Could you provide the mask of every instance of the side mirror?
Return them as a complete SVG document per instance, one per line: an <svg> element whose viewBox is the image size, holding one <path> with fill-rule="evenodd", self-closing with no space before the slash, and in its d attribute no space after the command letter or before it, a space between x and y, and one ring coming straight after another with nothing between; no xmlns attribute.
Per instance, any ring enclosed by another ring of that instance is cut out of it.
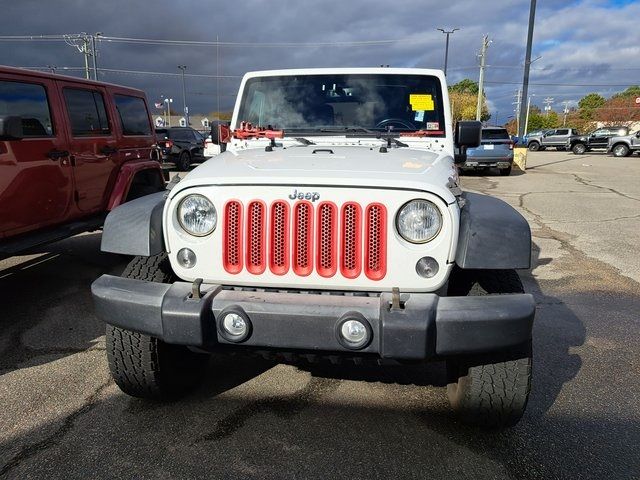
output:
<svg viewBox="0 0 640 480"><path fill-rule="evenodd" d="M635 136L637 137L635 138L640 138L640 131L639 131L637 132L636 132Z"/></svg>
<svg viewBox="0 0 640 480"><path fill-rule="evenodd" d="M229 143L231 138L231 134L229 124L225 122L219 121L215 121L211 123L211 135L212 143L219 145Z"/></svg>
<svg viewBox="0 0 640 480"><path fill-rule="evenodd" d="M455 154L454 162L457 164L463 164L466 160L466 152L467 148L471 148L478 147L481 143L482 124L478 121L459 121L456 125L454 141L460 152Z"/></svg>
<svg viewBox="0 0 640 480"><path fill-rule="evenodd" d="M19 140L23 138L23 131L22 118L18 116L2 116L0 119L0 140Z"/></svg>

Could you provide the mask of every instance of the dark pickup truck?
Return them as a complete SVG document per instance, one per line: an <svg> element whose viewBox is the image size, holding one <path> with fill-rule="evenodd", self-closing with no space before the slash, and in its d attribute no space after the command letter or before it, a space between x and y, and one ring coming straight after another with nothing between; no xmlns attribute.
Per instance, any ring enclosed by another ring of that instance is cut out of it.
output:
<svg viewBox="0 0 640 480"><path fill-rule="evenodd" d="M566 146L567 150L571 150L575 155L580 155L592 150L599 149L607 150L610 138L617 136L624 136L628 134L630 130L626 127L616 126L600 128L586 135L573 135L568 138L566 142Z"/></svg>

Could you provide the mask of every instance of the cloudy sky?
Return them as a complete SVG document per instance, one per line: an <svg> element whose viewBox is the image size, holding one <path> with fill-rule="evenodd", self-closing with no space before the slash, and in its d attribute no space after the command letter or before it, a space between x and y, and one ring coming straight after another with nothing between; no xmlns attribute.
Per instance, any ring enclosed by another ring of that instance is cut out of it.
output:
<svg viewBox="0 0 640 480"><path fill-rule="evenodd" d="M229 109L235 96L240 76L248 70L301 67L389 66L443 68L445 38L436 28L461 28L450 37L449 82L478 77L477 56L484 33L492 40L487 59L486 90L494 121L504 123L513 112L513 98L522 80L529 1L494 0L432 1L327 0L310 2L286 0L227 2L203 0L104 0L2 0L3 35L49 35L102 32L105 36L194 41L215 41L246 44L220 47L218 53L214 45L135 44L104 40L98 43L100 68L178 74L177 64L187 65L187 73L206 76L187 76L187 102L192 113L209 113L220 103L221 109ZM608 96L640 81L640 0L538 0L534 41L533 58L542 57L532 65L532 103L542 105L543 98L554 97L554 109L561 111L561 101L575 101L592 90ZM83 56L62 41L15 42L1 41L0 64L19 66L83 67ZM158 100L163 95L174 98L174 107L182 104L180 76L105 72L100 75L103 80L143 88L151 100ZM68 70L69 74L82 75L80 70ZM230 78L213 79L217 73ZM356 45L339 42L364 42Z"/></svg>

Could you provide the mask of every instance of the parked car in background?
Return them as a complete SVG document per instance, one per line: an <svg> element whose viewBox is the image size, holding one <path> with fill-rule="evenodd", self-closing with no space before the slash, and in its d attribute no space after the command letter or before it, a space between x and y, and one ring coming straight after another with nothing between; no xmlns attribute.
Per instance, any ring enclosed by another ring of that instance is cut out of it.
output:
<svg viewBox="0 0 640 480"><path fill-rule="evenodd" d="M481 145L476 148L469 148L467 151L467 161L459 167L462 170L482 170L490 168L498 168L501 175L508 176L511 172L513 160L513 152L514 144L505 128L499 127L484 127L482 130L482 136Z"/></svg>
<svg viewBox="0 0 640 480"><path fill-rule="evenodd" d="M608 138L607 153L612 153L616 157L626 157L636 152L640 152L640 130L628 135L622 136L616 136Z"/></svg>
<svg viewBox="0 0 640 480"><path fill-rule="evenodd" d="M586 135L575 135L567 138L566 149L573 151L574 154L579 155L595 149L607 149L609 142L609 138L616 136L623 136L629 133L628 127L619 126L609 127L600 128Z"/></svg>
<svg viewBox="0 0 640 480"><path fill-rule="evenodd" d="M203 136L197 131L189 127L171 127L156 129L157 140L162 153L162 161L174 163L178 171L188 171L193 162L200 162L204 160L204 149L205 141Z"/></svg>
<svg viewBox="0 0 640 480"><path fill-rule="evenodd" d="M528 139L531 137L536 137L541 136L547 133L547 132L551 132L554 130L550 130L546 129L547 130L537 130L529 132L522 137L522 141L519 143L523 145L528 145Z"/></svg>
<svg viewBox="0 0 640 480"><path fill-rule="evenodd" d="M14 255L35 246L101 227L108 212L124 202L165 189L161 168L157 159L152 159L155 140L145 95L142 91L120 86L57 75L0 66L0 258Z"/></svg>
<svg viewBox="0 0 640 480"><path fill-rule="evenodd" d="M541 134L537 135L529 134L527 138L527 146L529 150L534 151L543 150L549 147L554 147L558 150L565 150L567 147L567 141L570 137L579 135L579 133L576 129L566 128L560 128L562 129L548 130Z"/></svg>

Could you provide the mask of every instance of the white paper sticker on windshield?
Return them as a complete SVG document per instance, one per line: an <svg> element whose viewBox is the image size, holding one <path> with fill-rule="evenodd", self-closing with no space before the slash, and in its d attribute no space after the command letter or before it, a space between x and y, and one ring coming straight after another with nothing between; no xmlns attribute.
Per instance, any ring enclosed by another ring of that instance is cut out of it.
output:
<svg viewBox="0 0 640 480"><path fill-rule="evenodd" d="M427 122L426 127L427 130L440 130L439 122Z"/></svg>
<svg viewBox="0 0 640 480"><path fill-rule="evenodd" d="M420 122L424 121L424 116L425 112L423 111L417 111L415 112L414 121L416 121Z"/></svg>

